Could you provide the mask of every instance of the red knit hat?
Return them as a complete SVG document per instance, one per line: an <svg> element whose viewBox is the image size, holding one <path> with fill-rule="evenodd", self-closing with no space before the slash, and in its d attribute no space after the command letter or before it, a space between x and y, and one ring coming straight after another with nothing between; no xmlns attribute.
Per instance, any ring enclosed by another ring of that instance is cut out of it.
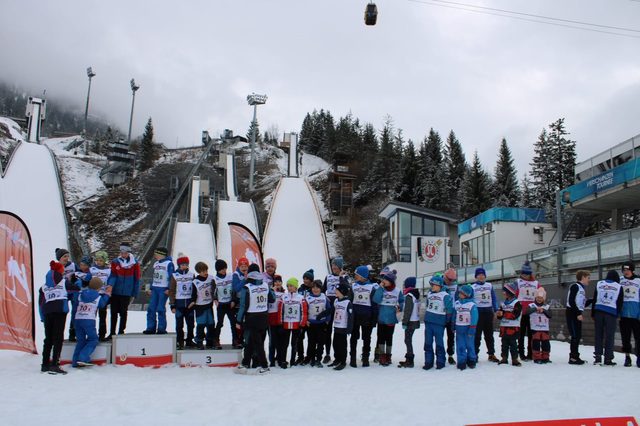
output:
<svg viewBox="0 0 640 426"><path fill-rule="evenodd" d="M52 260L50 263L50 269L61 274L64 274L65 269L63 265L60 263Z"/></svg>
<svg viewBox="0 0 640 426"><path fill-rule="evenodd" d="M177 263L179 267L181 265L183 264L187 264L187 266L190 262L188 257L186 256L182 256L177 259Z"/></svg>
<svg viewBox="0 0 640 426"><path fill-rule="evenodd" d="M245 257L241 257L238 261L238 266L243 266L241 265L249 266L249 262L247 258Z"/></svg>

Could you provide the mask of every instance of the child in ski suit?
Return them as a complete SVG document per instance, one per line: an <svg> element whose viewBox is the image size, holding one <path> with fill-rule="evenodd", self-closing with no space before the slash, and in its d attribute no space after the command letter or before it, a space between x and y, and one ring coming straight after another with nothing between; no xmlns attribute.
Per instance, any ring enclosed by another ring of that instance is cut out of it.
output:
<svg viewBox="0 0 640 426"><path fill-rule="evenodd" d="M468 367L471 369L475 368L477 361L477 356L475 352L475 339L476 327L478 320L478 310L474 301L473 289L471 285L464 285L459 287L458 294L458 300L454 303L455 311L456 355L457 359L457 369L464 370Z"/></svg>
<svg viewBox="0 0 640 426"><path fill-rule="evenodd" d="M333 339L334 361L328 365L338 372L346 367L347 351L347 335L351 333L353 328L353 310L351 301L347 296L350 290L348 284L344 283L339 283L336 287L336 298L334 305L333 325L334 333Z"/></svg>
<svg viewBox="0 0 640 426"><path fill-rule="evenodd" d="M188 308L191 302L192 296L192 286L195 276L193 272L189 271L189 265L190 261L187 256L182 256L177 258L178 270L171 275L169 290L169 301L171 312L175 315L176 329L176 342L177 349L181 350L185 347L195 347L195 342L193 341L194 335L195 315L193 310ZM185 322L187 329L187 335L185 340L184 328Z"/></svg>
<svg viewBox="0 0 640 426"><path fill-rule="evenodd" d="M213 295L215 291L215 284L212 276L208 274L208 265L203 262L197 262L195 266L195 270L198 275L195 278L192 283L192 291L191 302L188 309L195 309L197 329L195 339L196 347L201 350L205 349L204 342L208 350L213 348L215 322L212 308L213 304Z"/></svg>
<svg viewBox="0 0 640 426"><path fill-rule="evenodd" d="M111 274L111 270L110 265L108 265L109 258L107 252L102 250L95 253L94 265L90 269L91 276L99 278L103 284L99 292L101 294L105 294L108 281ZM107 307L111 301L109 299L103 308L99 308L98 315L99 320L98 333L99 341L101 342L106 341L107 325Z"/></svg>
<svg viewBox="0 0 640 426"><path fill-rule="evenodd" d="M279 364L282 368L286 368L286 353L291 338L291 345L290 366L296 366L303 357L296 358L297 343L300 334L300 330L307 321L307 304L304 297L298 290L299 285L297 278L293 277L287 281L287 291L282 298L283 308L283 331L281 345L281 349L278 360Z"/></svg>
<svg viewBox="0 0 640 426"><path fill-rule="evenodd" d="M214 297L214 303L216 304L217 322L215 330L215 345L216 349L221 349L221 331L224 324L224 316L228 318L231 328L232 344L239 341L236 328L236 311L235 309L237 297L233 289L233 277L227 273L227 264L223 259L218 259L215 263L216 274L214 278L216 285L216 291Z"/></svg>
<svg viewBox="0 0 640 426"><path fill-rule="evenodd" d="M522 266L520 272L520 278L516 280L516 287L518 290L518 299L522 308L522 315L521 320L519 342L518 341L520 359L524 361L528 361L532 359L532 339L533 331L530 325L530 320L528 307L535 301L536 290L542 286L534 277L533 271L530 264L527 260ZM525 347L525 337L528 340Z"/></svg>
<svg viewBox="0 0 640 426"><path fill-rule="evenodd" d="M382 366L388 366L392 363L391 358L392 354L393 336L395 325L398 321L397 317L397 313L403 309L405 298L403 293L396 285L396 274L390 271L383 276L379 287L374 291L373 300L379 307L378 314L378 328L379 364Z"/></svg>
<svg viewBox="0 0 640 426"><path fill-rule="evenodd" d="M446 325L451 319L453 312L453 302L451 296L443 289L444 281L442 276L433 276L429 282L431 288L429 292L425 297L426 310L424 319L425 323L425 361L424 370L430 370L434 365L434 351L433 347L434 341L436 348L436 369L441 369L445 367L445 359L444 334Z"/></svg>
<svg viewBox="0 0 640 426"><path fill-rule="evenodd" d="M332 259L331 264L331 273L325 277L322 290L327 296L332 307L336 298L336 294L335 290L339 284L343 283L349 285L348 277L344 271L343 272L344 261L342 257L339 256ZM333 315L330 315L327 327L325 346L325 355L322 362L328 365L331 361L330 353L332 345L332 335L333 327L332 323L333 319Z"/></svg>
<svg viewBox="0 0 640 426"><path fill-rule="evenodd" d="M92 277L90 270L92 262L92 258L85 254L81 259L78 265L73 266L75 269L70 276L74 281L75 285L79 290L70 292L71 308L71 312L69 334L69 342L77 342L75 326L75 317L78 309L80 292L87 287Z"/></svg>
<svg viewBox="0 0 640 426"><path fill-rule="evenodd" d="M474 293L474 301L478 309L478 321L474 343L476 356L479 356L480 344L482 336L484 334L485 343L487 348L488 360L492 362L499 362L495 355L493 323L494 319L494 313L498 308L497 298L494 290L492 284L486 281L486 271L482 268L476 268L475 273L476 282L472 286Z"/></svg>
<svg viewBox="0 0 640 426"><path fill-rule="evenodd" d="M505 298L496 314L497 318L500 320L500 333L502 345L501 348L501 357L500 364L507 364L509 352L511 353L512 361L512 366L522 366L518 359L518 342L520 327L520 320L522 311L522 307L517 299L517 287L512 283L506 283L503 287L503 295Z"/></svg>
<svg viewBox="0 0 640 426"><path fill-rule="evenodd" d="M163 247L157 247L154 253L155 258L153 280L151 284L150 292L151 298L148 305L147 314L147 326L143 333L146 334L166 334L167 323L166 318L166 305L169 294L169 288L170 280L175 270L172 259L168 254L168 250Z"/></svg>
<svg viewBox="0 0 640 426"><path fill-rule="evenodd" d="M281 342L283 338L283 324L282 320L283 310L283 298L285 294L281 275L275 274L273 278L272 289L275 297L274 301L268 304L269 346L269 363L270 367L274 367L279 358L279 354L281 349ZM286 368L287 366L285 361L284 365L278 365L282 368Z"/></svg>
<svg viewBox="0 0 640 426"><path fill-rule="evenodd" d="M329 318L332 313L328 297L322 291L322 281L318 280L314 280L312 286L312 290L304 297L308 307L308 316L307 327L308 341L307 356L310 360L310 366L315 367L322 368L322 355L326 339L325 335L327 331L326 329Z"/></svg>
<svg viewBox="0 0 640 426"><path fill-rule="evenodd" d="M86 288L81 291L79 297L78 309L74 318L77 340L72 359L72 367L76 368L83 367L92 366L91 357L98 343L98 337L96 329L96 318L98 310L105 307L108 301L111 291L111 287L107 287L104 293L98 293L104 284L100 278L93 277Z"/></svg>
<svg viewBox="0 0 640 426"><path fill-rule="evenodd" d="M308 329L306 321L305 323L301 324L298 335L296 348L297 352L297 356L296 365L306 365L310 363L311 359L307 356L305 356L304 349L304 341L306 336L308 341ZM304 298L311 293L314 279L314 273L313 269L308 269L303 275L302 285L299 286L298 291ZM309 344L307 341L307 353L308 351Z"/></svg>
<svg viewBox="0 0 640 426"><path fill-rule="evenodd" d="M415 355L413 349L412 341L415 330L420 328L420 320L419 316L420 306L420 293L416 286L416 277L409 277L405 279L403 293L405 297L402 320L402 326L404 330L404 340L406 347L405 361L399 362L398 368L413 368Z"/></svg>
<svg viewBox="0 0 640 426"><path fill-rule="evenodd" d="M369 268L363 265L357 267L355 271L355 282L351 289L351 293L353 308L353 329L350 340L350 367L357 368L357 344L362 332L363 347L362 348L362 367L369 367L369 359L371 347L371 335L375 319L377 306L373 300L373 296L376 286L369 281Z"/></svg>
<svg viewBox="0 0 640 426"><path fill-rule="evenodd" d="M539 364L551 363L549 358L550 350L549 321L551 317L551 312L550 307L546 302L546 291L541 287L536 290L534 303L530 304L527 309L530 319L530 325L532 332L532 351L534 363Z"/></svg>

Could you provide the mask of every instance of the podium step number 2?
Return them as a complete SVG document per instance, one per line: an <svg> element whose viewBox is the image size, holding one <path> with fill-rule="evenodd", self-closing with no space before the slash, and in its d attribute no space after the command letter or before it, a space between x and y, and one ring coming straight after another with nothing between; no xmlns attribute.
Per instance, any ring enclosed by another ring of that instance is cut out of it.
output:
<svg viewBox="0 0 640 426"><path fill-rule="evenodd" d="M139 333L129 334L113 336L112 359L113 364L120 365L132 365L140 367L157 367L175 362L176 335L174 333L161 335L146 335Z"/></svg>

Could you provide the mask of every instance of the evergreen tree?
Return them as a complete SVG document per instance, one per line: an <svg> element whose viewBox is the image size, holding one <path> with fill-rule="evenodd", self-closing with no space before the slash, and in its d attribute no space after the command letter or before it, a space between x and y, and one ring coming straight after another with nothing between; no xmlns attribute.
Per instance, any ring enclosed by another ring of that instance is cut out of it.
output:
<svg viewBox="0 0 640 426"><path fill-rule="evenodd" d="M333 156L336 150L336 141L335 122L330 111L326 111L324 115L321 117L322 133L323 137L321 141L321 144L318 149L318 156L319 156L329 162L333 161Z"/></svg>
<svg viewBox="0 0 640 426"><path fill-rule="evenodd" d="M568 139L565 137L569 134L566 130L564 124L564 118L561 118L550 124L548 136L550 147L555 155L555 168L556 172L554 177L556 190L562 189L575 184L576 142Z"/></svg>
<svg viewBox="0 0 640 426"><path fill-rule="evenodd" d="M404 147L401 165L400 169L402 173L401 179L398 183L396 190L397 196L397 200L401 202L411 203L415 203L415 187L417 182L418 170L418 160L413 142L410 139L406 147Z"/></svg>
<svg viewBox="0 0 640 426"><path fill-rule="evenodd" d="M461 212L463 220L472 217L490 208L491 206L491 187L492 183L489 175L482 167L477 151L474 154L473 161L466 174L462 186L462 197Z"/></svg>
<svg viewBox="0 0 640 426"><path fill-rule="evenodd" d="M431 128L428 136L421 147L419 171L418 176L418 194L416 198L420 203L424 207L442 211L448 210L448 200L447 189L445 185L446 177L442 155L442 143L439 134Z"/></svg>
<svg viewBox="0 0 640 426"><path fill-rule="evenodd" d="M446 184L446 190L449 195L449 203L446 210L459 216L460 213L461 195L461 188L467 167L466 160L461 145L456 136L453 130L451 130L446 142L444 161Z"/></svg>
<svg viewBox="0 0 640 426"><path fill-rule="evenodd" d="M500 145L499 152L499 157L495 169L493 191L493 206L516 207L520 199L520 190L518 186L516 171L512 155L505 138L503 138Z"/></svg>
<svg viewBox="0 0 640 426"><path fill-rule="evenodd" d="M311 114L307 113L303 121L300 133L299 140L300 148L306 150L307 146L310 142L311 137L313 130L313 120Z"/></svg>
<svg viewBox="0 0 640 426"><path fill-rule="evenodd" d="M145 171L152 167L154 162L159 156L159 147L153 142L154 134L152 120L150 117L147 123L140 143L138 167L140 171Z"/></svg>
<svg viewBox="0 0 640 426"><path fill-rule="evenodd" d="M520 199L518 205L523 208L531 208L535 207L534 193L531 182L526 173L525 173L522 180L521 184L521 188Z"/></svg>
<svg viewBox="0 0 640 426"><path fill-rule="evenodd" d="M262 136L260 132L259 123L257 119L256 119L255 123L256 137L256 144L260 143L262 140ZM246 138L250 143L253 139L254 122L252 121L250 124L249 128L247 131Z"/></svg>

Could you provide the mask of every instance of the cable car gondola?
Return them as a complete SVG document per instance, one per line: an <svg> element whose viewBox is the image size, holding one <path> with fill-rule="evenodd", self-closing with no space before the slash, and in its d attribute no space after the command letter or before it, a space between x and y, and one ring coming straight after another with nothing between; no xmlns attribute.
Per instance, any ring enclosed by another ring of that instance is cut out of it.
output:
<svg viewBox="0 0 640 426"><path fill-rule="evenodd" d="M364 15L365 23L366 25L371 26L375 25L377 20L377 16L378 12L377 7L375 3L371 2L372 3L367 4Z"/></svg>

